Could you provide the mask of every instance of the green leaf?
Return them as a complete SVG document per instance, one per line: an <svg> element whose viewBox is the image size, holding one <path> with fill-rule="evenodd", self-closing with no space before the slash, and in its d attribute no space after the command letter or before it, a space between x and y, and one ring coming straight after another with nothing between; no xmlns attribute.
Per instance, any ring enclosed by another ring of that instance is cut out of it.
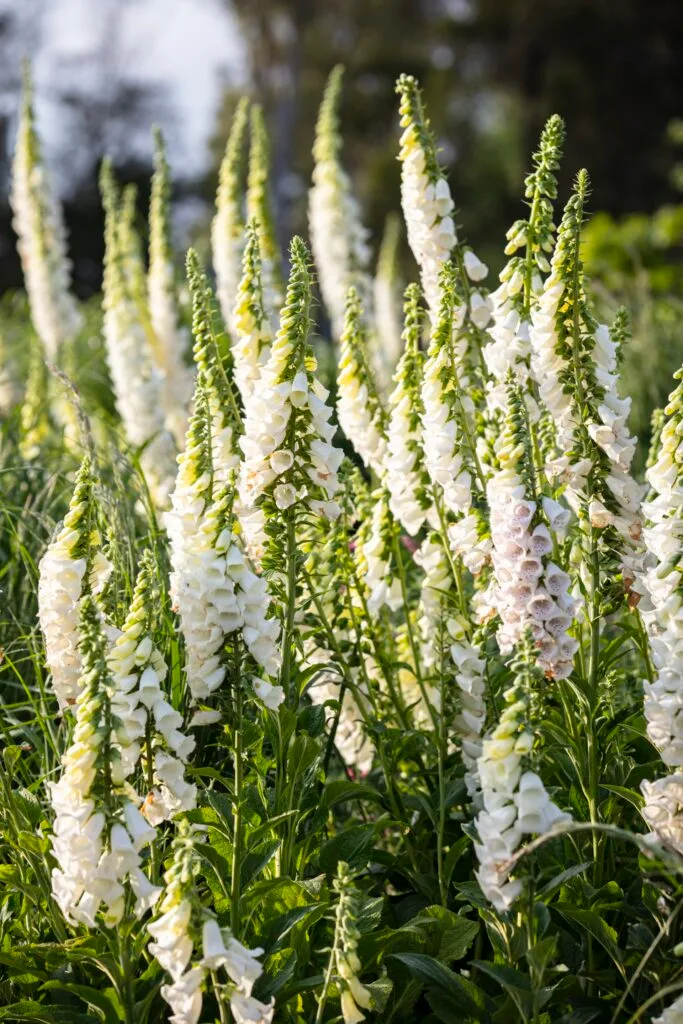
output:
<svg viewBox="0 0 683 1024"><path fill-rule="evenodd" d="M622 951L618 948L616 931L603 920L598 914L588 910L575 908L565 904L557 903L554 908L567 920L582 927L600 943L607 952L617 967L624 978L625 976Z"/></svg>
<svg viewBox="0 0 683 1024"><path fill-rule="evenodd" d="M254 996L262 1001L267 1002L292 980L296 971L297 955L294 949L289 948L277 951L268 956L264 963L264 974L260 976L254 987Z"/></svg>
<svg viewBox="0 0 683 1024"><path fill-rule="evenodd" d="M335 780L327 785L323 791L322 804L328 809L342 802L353 800L363 800L383 804L382 795L372 786L345 780Z"/></svg>
<svg viewBox="0 0 683 1024"><path fill-rule="evenodd" d="M346 862L352 868L360 868L366 864L374 843L375 831L374 825L361 825L347 829L322 845L319 855L319 862L322 869L332 875L336 870L337 864L341 861Z"/></svg>
<svg viewBox="0 0 683 1024"><path fill-rule="evenodd" d="M440 997L447 997L450 1006L457 1008L458 1013L467 1013L467 1019L480 1020L486 1002L484 993L474 984L458 975L429 955L417 953L398 953L389 955L387 959L396 960L407 967L412 977L426 986L428 992L433 991ZM443 998L438 998L436 1002L443 1003Z"/></svg>
<svg viewBox="0 0 683 1024"><path fill-rule="evenodd" d="M280 949L291 930L300 922L308 918L309 927L323 916L327 909L327 903L320 903L295 907L273 920L268 922L267 930L263 933L263 940L273 953Z"/></svg>
<svg viewBox="0 0 683 1024"><path fill-rule="evenodd" d="M588 868L592 866L593 861L587 861L566 869L558 874L539 891L539 897L547 897L564 884L568 880L580 874Z"/></svg>
<svg viewBox="0 0 683 1024"><path fill-rule="evenodd" d="M281 839L274 839L261 844L258 848L247 855L242 862L240 870L240 881L242 890L246 889L251 881L260 874L260 873L274 857L281 844Z"/></svg>
<svg viewBox="0 0 683 1024"><path fill-rule="evenodd" d="M475 960L471 963L484 973L488 975L498 982L504 989L510 993L527 995L530 990L530 982L528 977L515 969L505 965L492 963L485 961Z"/></svg>
<svg viewBox="0 0 683 1024"><path fill-rule="evenodd" d="M47 982L42 986L42 990L55 989L59 991L67 991L75 995L97 1012L98 1018L108 1024L120 1024L119 1016L114 1006L106 994L89 986L58 980L52 980Z"/></svg>
<svg viewBox="0 0 683 1024"><path fill-rule="evenodd" d="M601 783L601 787L619 796L634 806L639 812L644 804L644 797L638 792L625 787Z"/></svg>
<svg viewBox="0 0 683 1024"><path fill-rule="evenodd" d="M313 738L320 736L323 732L325 728L326 717L325 708L320 705L311 705L303 708L298 717L298 728Z"/></svg>

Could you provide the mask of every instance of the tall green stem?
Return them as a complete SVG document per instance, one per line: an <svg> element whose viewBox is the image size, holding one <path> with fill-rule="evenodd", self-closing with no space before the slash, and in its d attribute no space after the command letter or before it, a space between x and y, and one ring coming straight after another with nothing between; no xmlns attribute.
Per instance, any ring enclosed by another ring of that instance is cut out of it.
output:
<svg viewBox="0 0 683 1024"><path fill-rule="evenodd" d="M234 652L235 668L233 683L233 740L234 774L233 823L233 845L231 891L231 930L236 937L239 933L240 917L240 879L242 855L242 795L243 773L242 724L242 702L240 664L240 653L237 643Z"/></svg>
<svg viewBox="0 0 683 1024"><path fill-rule="evenodd" d="M290 692L291 676L293 631L294 623L297 575L296 552L296 524L293 509L289 509L287 518L286 537L287 582L286 595L287 608L283 633L282 650L281 684L284 690L286 703L291 706L295 703Z"/></svg>

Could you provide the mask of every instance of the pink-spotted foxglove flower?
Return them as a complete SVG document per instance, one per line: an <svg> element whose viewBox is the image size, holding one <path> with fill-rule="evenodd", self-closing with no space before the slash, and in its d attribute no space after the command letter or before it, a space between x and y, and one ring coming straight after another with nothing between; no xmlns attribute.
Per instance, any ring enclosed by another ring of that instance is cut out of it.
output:
<svg viewBox="0 0 683 1024"><path fill-rule="evenodd" d="M259 389L248 406L243 435L240 441L244 457L240 470L239 491L242 504L247 511L267 499L279 512L298 504L314 514L333 519L340 510L334 498L339 486L336 474L344 454L333 445L334 427L330 420L332 409L327 403L328 393L316 377L316 364L308 339L310 328L310 281L307 250L300 238L294 238L291 245L291 271L285 303L280 316L280 326L273 343L270 358L262 373Z"/></svg>
<svg viewBox="0 0 683 1024"><path fill-rule="evenodd" d="M13 226L17 235L17 246L22 265L33 325L49 360L56 360L61 346L73 339L80 329L82 318L71 290L71 268L67 253L66 237L60 204L52 189L35 125L31 79L26 73L14 162L10 197L13 213Z"/></svg>
<svg viewBox="0 0 683 1024"><path fill-rule="evenodd" d="M101 541L97 526L93 475L90 459L86 456L77 472L74 492L62 527L45 552L39 566L38 600L39 620L45 639L46 661L52 677L52 685L61 709L74 705L80 690L82 667L79 645L79 607L82 597L89 592L97 594L104 586L112 567L99 549Z"/></svg>
<svg viewBox="0 0 683 1024"><path fill-rule="evenodd" d="M391 512L411 536L415 536L426 520L434 529L438 528L438 516L434 507L430 479L423 463L424 432L422 422L424 414L421 386L423 377L424 357L420 348L422 317L419 301L419 287L411 284L405 291L405 325L403 335L404 350L394 375L395 387L388 400L389 416L387 431L387 452L385 460L385 484L388 491Z"/></svg>
<svg viewBox="0 0 683 1024"><path fill-rule="evenodd" d="M217 293L224 322L232 332L233 326L233 313L241 272L244 223L243 203L244 199L244 155L248 124L249 102L243 96L236 108L219 174L219 181L216 199L216 210L211 229L212 255L217 284Z"/></svg>
<svg viewBox="0 0 683 1024"><path fill-rule="evenodd" d="M670 396L660 427L657 452L646 474L651 490L649 499L643 506L645 521L644 539L650 563L640 586L645 598L643 616L649 631L654 680L644 682L644 707L648 737L657 748L664 763L675 771L672 775L641 784L646 801L641 813L654 831L681 852L683 848L683 812L680 801L683 796L683 713L683 685L680 678L683 668L683 576L681 572L681 556L683 549L683 456L680 449L680 437L683 421L683 385L679 384Z"/></svg>
<svg viewBox="0 0 683 1024"><path fill-rule="evenodd" d="M474 822L480 839L474 846L479 865L476 877L484 894L499 913L507 912L521 894L524 886L522 877L511 879L509 862L525 835L547 832L552 827L571 820L550 798L532 760L535 740L532 723L529 719L529 683L533 676L534 652L529 641L522 643L520 654L512 666L516 676L514 684L503 694L504 708L492 733L483 742L482 753L477 763L483 808Z"/></svg>
<svg viewBox="0 0 683 1024"><path fill-rule="evenodd" d="M570 592L571 578L553 559L556 538L563 533L569 521L570 511L553 499L537 491L524 408L524 397L511 370L506 383L508 398L504 430L496 446L499 469L489 481L488 490L493 557L492 600L500 619L497 635L501 655L510 654L528 632L537 648L537 664L549 678L563 679L570 676L578 643L569 633L577 611L577 604Z"/></svg>
<svg viewBox="0 0 683 1024"><path fill-rule="evenodd" d="M370 255L367 231L362 223L358 204L353 194L350 180L342 166L340 157L342 145L338 110L341 94L343 68L339 65L330 73L318 118L313 154L314 158L313 185L309 193L309 221L311 245L323 299L332 324L333 338L338 339L344 329L346 299L349 287L355 286L366 314L371 317L372 288L368 270Z"/></svg>
<svg viewBox="0 0 683 1024"><path fill-rule="evenodd" d="M146 310L142 308L145 298L136 295L139 276L139 256L132 219L134 212L131 192L121 202L109 162L105 160L101 174L101 187L105 211L105 266L103 284L104 336L117 407L128 442L135 449L142 449L140 462L155 502L162 508L167 504L174 474L175 450L173 441L165 426L162 379L152 354L151 337L145 325Z"/></svg>
<svg viewBox="0 0 683 1024"><path fill-rule="evenodd" d="M386 450L386 412L378 392L368 360L368 338L359 297L355 288L351 287L347 295L344 327L341 336L340 360L337 381L337 414L340 426L367 468L374 471L379 478L383 475Z"/></svg>
<svg viewBox="0 0 683 1024"><path fill-rule="evenodd" d="M246 201L247 223L253 225L258 237L258 245L261 256L261 282L263 306L272 334L277 329L277 317L284 298L284 284L282 274L282 258L276 236L269 182L270 161L268 136L262 109L257 103L251 107L250 128L250 146ZM233 318L233 329L237 325Z"/></svg>
<svg viewBox="0 0 683 1024"><path fill-rule="evenodd" d="M124 915L127 880L138 896L136 911L141 915L154 903L160 892L151 885L141 869L140 850L153 839L154 832L140 812L123 783L123 772L119 771L120 751L117 747L112 706L115 690L107 662L108 640L94 599L88 594L81 603L80 650L82 661L81 687L76 704L76 723L71 744L63 758L63 772L58 782L49 784L50 798L55 814L52 847L57 866L52 870L52 893L66 919L72 924L81 923L93 928L100 914L106 927L114 927Z"/></svg>
<svg viewBox="0 0 683 1024"><path fill-rule="evenodd" d="M171 185L163 138L159 130L155 130L155 167L152 183L149 218L149 268L147 278L149 313L156 341L152 351L162 379L162 402L168 427L178 445L182 444L187 424L188 409L193 389L193 373L183 360L188 341L186 329L180 326L171 237L170 208Z"/></svg>

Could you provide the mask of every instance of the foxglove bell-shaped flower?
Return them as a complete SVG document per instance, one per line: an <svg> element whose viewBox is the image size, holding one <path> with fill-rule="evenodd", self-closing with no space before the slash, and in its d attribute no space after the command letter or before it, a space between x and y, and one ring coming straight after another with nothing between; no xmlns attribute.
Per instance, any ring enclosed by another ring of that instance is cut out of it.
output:
<svg viewBox="0 0 683 1024"><path fill-rule="evenodd" d="M484 894L498 912L503 913L510 909L523 891L523 878L510 879L510 862L524 835L544 832L552 827L571 820L570 816L564 813L551 801L540 777L528 767L528 760L534 744L534 738L529 719L528 697L524 681L531 671L534 658L533 649L528 638L522 644L520 656L512 668L517 674L517 682L504 693L504 709L491 735L484 740L482 753L478 761L478 773L483 807L475 822L480 842L474 844L479 866L476 876Z"/></svg>
<svg viewBox="0 0 683 1024"><path fill-rule="evenodd" d="M385 460L385 484L389 493L389 501L391 512L411 536L416 535L426 520L434 529L438 527L438 516L434 507L429 476L423 465L424 434L423 429L424 405L421 392L424 358L420 349L421 323L422 319L419 304L419 288L411 284L406 290L405 303L404 351L395 373L395 387L389 399L389 419L387 429L387 452Z"/></svg>
<svg viewBox="0 0 683 1024"><path fill-rule="evenodd" d="M98 530L93 477L90 459L86 455L77 473L74 491L62 528L48 547L39 565L38 599L39 619L45 640L47 664L52 676L52 685L62 710L74 704L79 692L82 667L79 645L79 608L81 599L86 592L98 593L104 586L111 570L111 565L99 549L101 541Z"/></svg>
<svg viewBox="0 0 683 1024"><path fill-rule="evenodd" d="M332 519L339 514L334 498L338 488L337 472L344 453L333 445L334 427L330 422L331 408L326 403L328 393L315 376L316 364L308 343L310 294L310 280L307 263L308 255L303 242L295 237L291 247L292 269L278 332L273 344L269 361L262 373L259 391L249 403L243 436L240 441L244 457L240 470L239 493L245 510L261 504L265 496L271 497L281 511L299 502L312 513Z"/></svg>
<svg viewBox="0 0 683 1024"><path fill-rule="evenodd" d="M337 404L337 414L341 428L368 469L372 470L379 476L383 473L386 450L386 414L367 358L368 344L359 297L355 288L350 287L347 297L337 382L338 391Z"/></svg>
<svg viewBox="0 0 683 1024"><path fill-rule="evenodd" d="M106 657L108 643L99 612L92 597L87 595L81 605L80 650L82 661L81 685L76 704L76 723L71 744L63 758L63 772L58 782L50 784L50 799L56 815L53 828L52 847L57 866L52 871L52 892L67 921L93 927L101 910L106 926L114 927L123 916L125 899L124 885L128 875L138 898L137 910L141 915L160 896L140 870L140 850L153 838L153 832L137 809L116 770L120 755L112 726L115 720L113 710L115 692Z"/></svg>

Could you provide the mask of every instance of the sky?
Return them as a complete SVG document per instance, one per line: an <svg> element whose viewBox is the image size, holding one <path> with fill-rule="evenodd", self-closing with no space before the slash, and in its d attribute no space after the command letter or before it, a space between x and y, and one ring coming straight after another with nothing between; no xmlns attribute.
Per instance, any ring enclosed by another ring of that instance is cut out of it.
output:
<svg viewBox="0 0 683 1024"><path fill-rule="evenodd" d="M114 78L162 87L165 103L156 119L166 134L170 161L176 177L192 177L202 173L208 165L207 143L215 127L215 119L223 83L242 84L246 76L245 54L236 21L225 0L0 0L0 14L10 10L25 18L35 85L37 119L48 163L53 163L60 192L68 191L69 179L77 171L78 143L73 137L69 111L55 99L56 90L72 89L76 93L102 94ZM149 155L152 147L146 125L143 133L114 132L111 139L119 155ZM17 102L16 95L5 96L5 108Z"/></svg>

